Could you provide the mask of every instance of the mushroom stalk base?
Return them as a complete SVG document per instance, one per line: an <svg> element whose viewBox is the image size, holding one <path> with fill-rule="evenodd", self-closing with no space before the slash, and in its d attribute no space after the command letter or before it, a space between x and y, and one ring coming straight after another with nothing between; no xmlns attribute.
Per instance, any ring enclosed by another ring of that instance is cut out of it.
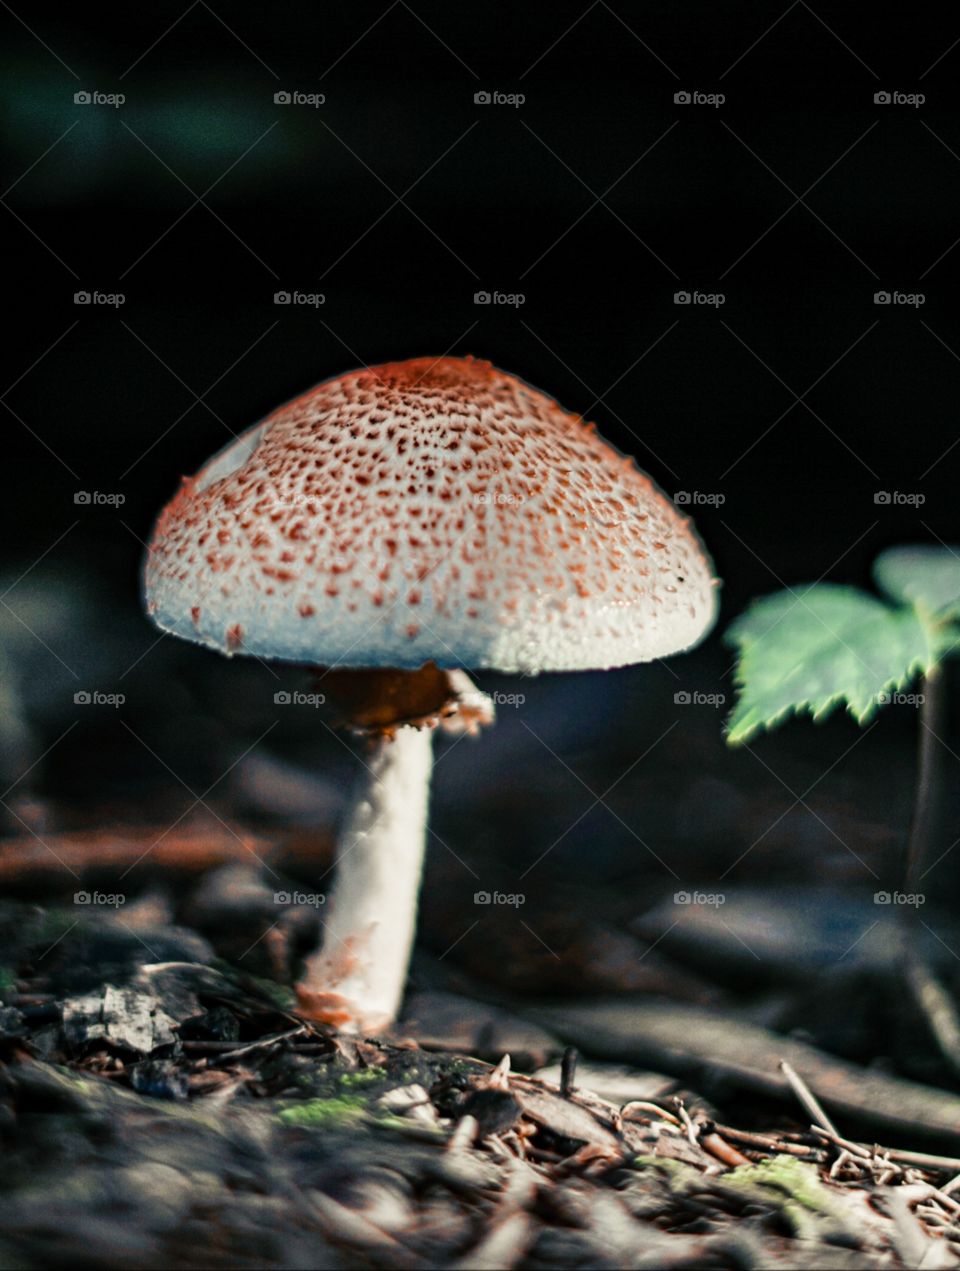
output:
<svg viewBox="0 0 960 1271"><path fill-rule="evenodd" d="M301 1012L349 1032L375 1032L394 1021L401 1000L415 928L424 852L432 755L432 728L399 727L393 738L377 740L338 847L335 885L324 914L323 948L307 960L304 977L298 988Z"/></svg>

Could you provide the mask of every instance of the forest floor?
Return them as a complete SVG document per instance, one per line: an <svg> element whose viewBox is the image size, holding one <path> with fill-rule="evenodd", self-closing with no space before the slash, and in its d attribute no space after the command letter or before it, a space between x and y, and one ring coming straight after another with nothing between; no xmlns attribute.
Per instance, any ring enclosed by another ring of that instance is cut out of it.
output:
<svg viewBox="0 0 960 1271"><path fill-rule="evenodd" d="M67 1262L83 1268L373 1267L540 1268L943 1268L960 1266L960 1201L954 1193L960 1162L930 1153L931 1142L949 1146L960 1106L958 1096L853 1066L710 1009L643 998L558 1002L514 1014L448 992L424 991L411 1000L406 1020L389 1039L351 1039L305 1023L293 1014L289 987L231 968L198 930L164 922L149 899L123 914L119 907L50 907L11 899L0 908L4 960L0 1030L0 1133L3 1145L0 1266L38 1268ZM812 1085L835 1117L885 1130L902 1144L911 1126L926 1123L921 1154L840 1138L826 1112L810 1105ZM685 1085L690 1073L703 1074L712 1101ZM778 1068L778 1053L804 1075Z"/></svg>
<svg viewBox="0 0 960 1271"><path fill-rule="evenodd" d="M123 711L76 704L76 681L52 671L18 623L8 623L0 734L5 795L0 861L0 1268L460 1267L465 1268L948 1268L960 1259L960 1080L905 974L893 906L876 905L877 889L891 890L911 798L913 728L894 720L855 745L845 721L770 738L759 761L724 747L717 711L677 713L673 674L637 671L519 681L523 709L507 710L486 738L438 745L418 939L402 1018L389 1037L355 1039L303 1023L293 1009L298 961L319 939L318 909L297 901L330 885L335 831L357 760L312 711L275 707L278 686L305 687L301 671L280 680L250 659L208 660L174 642L146 643L138 610L81 609L64 621L70 582L40 587L23 620L53 645L73 631L88 685L111 685L128 665ZM960 998L955 860L946 850L917 930L917 952L953 1000ZM693 658L683 684L725 688L723 658ZM522 894L522 908L478 904L477 894ZM943 823L960 824L955 787ZM790 792L814 790L808 809ZM720 901L697 904L695 886Z"/></svg>

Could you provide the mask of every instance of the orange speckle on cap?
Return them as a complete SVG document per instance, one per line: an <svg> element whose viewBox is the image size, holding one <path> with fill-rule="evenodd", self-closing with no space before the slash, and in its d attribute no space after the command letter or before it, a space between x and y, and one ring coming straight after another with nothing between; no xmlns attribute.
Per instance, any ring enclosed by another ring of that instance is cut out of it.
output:
<svg viewBox="0 0 960 1271"><path fill-rule="evenodd" d="M663 655L696 642L714 618L711 566L690 526L650 479L584 421L526 383L478 359L443 357L391 363L338 376L285 404L214 457L195 478L187 478L159 518L146 565L146 594L161 626L197 639L193 597L204 599L204 635L242 625L244 650L261 656L354 665L413 665L413 659L527 670L620 665ZM418 606L419 623L405 623L402 604ZM656 551L658 568L643 566Z"/></svg>

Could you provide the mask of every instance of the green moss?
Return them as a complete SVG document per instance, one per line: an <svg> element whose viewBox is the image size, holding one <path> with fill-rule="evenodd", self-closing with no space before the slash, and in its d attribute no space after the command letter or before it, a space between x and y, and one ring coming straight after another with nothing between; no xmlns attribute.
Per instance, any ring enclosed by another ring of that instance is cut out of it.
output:
<svg viewBox="0 0 960 1271"><path fill-rule="evenodd" d="M10 991L15 987L16 979L13 968L4 965L0 965L0 992Z"/></svg>
<svg viewBox="0 0 960 1271"><path fill-rule="evenodd" d="M817 1167L788 1155L777 1155L757 1164L739 1167L727 1174L723 1180L726 1185L764 1197L776 1204L798 1239L815 1239L822 1234L824 1220L829 1226L842 1220L834 1199L821 1180Z"/></svg>
<svg viewBox="0 0 960 1271"><path fill-rule="evenodd" d="M448 1133L441 1126L433 1126L390 1113L380 1112L370 1122L376 1129L394 1131L410 1136L421 1139L444 1141L448 1139Z"/></svg>
<svg viewBox="0 0 960 1271"><path fill-rule="evenodd" d="M726 1185L752 1190L757 1187L772 1189L783 1193L786 1197L814 1213L832 1215L836 1212L833 1199L821 1180L816 1167L788 1155L775 1155L757 1164L738 1167L724 1176Z"/></svg>
<svg viewBox="0 0 960 1271"><path fill-rule="evenodd" d="M388 1076L385 1068L378 1066L372 1066L364 1070L347 1072L338 1075L337 1081L340 1086L347 1089L360 1088L384 1081Z"/></svg>
<svg viewBox="0 0 960 1271"><path fill-rule="evenodd" d="M365 1116L366 1099L359 1095L342 1095L337 1097L327 1098L317 1098L285 1107L279 1111L278 1118L283 1124L304 1127L331 1129L353 1124Z"/></svg>

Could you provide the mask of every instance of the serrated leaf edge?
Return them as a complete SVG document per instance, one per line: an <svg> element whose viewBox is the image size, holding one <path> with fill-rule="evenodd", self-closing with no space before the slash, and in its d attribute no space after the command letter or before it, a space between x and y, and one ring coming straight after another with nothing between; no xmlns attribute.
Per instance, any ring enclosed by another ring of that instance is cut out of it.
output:
<svg viewBox="0 0 960 1271"><path fill-rule="evenodd" d="M941 615L935 615L916 603L896 605L881 601L893 613L911 609L915 612L926 637L928 650L926 659L916 658L899 677L893 677L884 684L877 694L901 692L919 675L926 675L938 664L942 657L953 651L948 643L938 656L937 650L946 631ZM744 745L761 732L770 732L792 716L808 715L816 725L822 722L848 697L844 692L831 695L820 708L814 709L811 699L806 699L782 709L768 719L749 724L746 728L731 729L728 721L725 730L727 743L732 747ZM870 721L886 703L874 699L861 712L849 701L845 710L861 727ZM737 672L734 677L734 685L738 698L731 712L730 719L736 714L740 695L746 686L744 678L739 674L746 645L733 639L738 649ZM877 598L859 588L849 588L873 599ZM724 636L729 636L734 624L731 624ZM956 638L960 641L960 632L956 632Z"/></svg>

